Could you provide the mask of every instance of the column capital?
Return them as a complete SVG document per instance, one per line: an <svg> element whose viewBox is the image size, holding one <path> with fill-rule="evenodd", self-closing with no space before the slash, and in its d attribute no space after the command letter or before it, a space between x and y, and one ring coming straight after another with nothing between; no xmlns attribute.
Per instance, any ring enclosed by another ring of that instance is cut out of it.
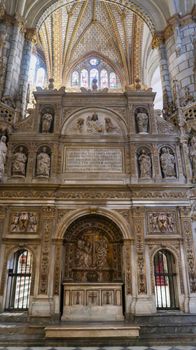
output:
<svg viewBox="0 0 196 350"><path fill-rule="evenodd" d="M152 44L151 42L152 49L159 48L162 43L163 45L164 41L164 32L162 31L160 32L155 32L152 39Z"/></svg>
<svg viewBox="0 0 196 350"><path fill-rule="evenodd" d="M37 40L36 33L36 29L34 28L27 28L25 31L25 39L28 41L32 42L32 44L36 44Z"/></svg>

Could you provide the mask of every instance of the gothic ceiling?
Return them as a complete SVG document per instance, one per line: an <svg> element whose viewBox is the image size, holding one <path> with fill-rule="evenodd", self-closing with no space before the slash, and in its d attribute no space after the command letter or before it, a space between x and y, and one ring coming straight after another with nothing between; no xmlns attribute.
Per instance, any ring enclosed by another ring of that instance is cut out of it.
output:
<svg viewBox="0 0 196 350"><path fill-rule="evenodd" d="M107 62L117 73L120 78L123 85L128 85L134 82L137 77L141 77L141 52L144 22L138 15L131 11L113 3L97 0L88 0L84 2L76 2L66 6L57 7L54 4L52 9L47 9L49 14L41 23L39 29L39 42L44 51L49 76L54 78L56 87L63 85L66 81L70 71L75 65L88 56L98 56Z"/></svg>

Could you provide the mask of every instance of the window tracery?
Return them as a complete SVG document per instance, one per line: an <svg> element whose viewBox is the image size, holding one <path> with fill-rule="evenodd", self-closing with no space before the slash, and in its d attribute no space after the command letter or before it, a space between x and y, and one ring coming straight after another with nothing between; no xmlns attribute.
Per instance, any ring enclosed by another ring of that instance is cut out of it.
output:
<svg viewBox="0 0 196 350"><path fill-rule="evenodd" d="M76 67L74 69L71 73L70 80L70 84L72 88L83 87L87 88L91 88L93 79L96 79L98 87L99 88L104 89L102 88L118 89L121 87L120 80L116 73L113 70L108 64L95 57L93 57L82 62Z"/></svg>

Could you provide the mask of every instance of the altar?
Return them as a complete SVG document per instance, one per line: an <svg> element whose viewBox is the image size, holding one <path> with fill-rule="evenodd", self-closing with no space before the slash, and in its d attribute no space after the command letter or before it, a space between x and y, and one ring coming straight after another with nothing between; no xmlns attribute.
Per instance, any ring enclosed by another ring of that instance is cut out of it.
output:
<svg viewBox="0 0 196 350"><path fill-rule="evenodd" d="M101 321L108 321L123 320L124 318L123 314L122 291L122 283L64 283L63 286L64 295L63 304L63 310L62 321L72 320Z"/></svg>

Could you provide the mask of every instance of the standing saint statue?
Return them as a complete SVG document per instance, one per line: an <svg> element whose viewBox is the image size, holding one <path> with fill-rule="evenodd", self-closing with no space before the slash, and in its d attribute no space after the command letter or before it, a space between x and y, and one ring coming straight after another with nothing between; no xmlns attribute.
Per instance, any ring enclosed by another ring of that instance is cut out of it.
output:
<svg viewBox="0 0 196 350"><path fill-rule="evenodd" d="M192 168L192 176L194 183L196 180L196 136L193 136L190 143L190 156Z"/></svg>
<svg viewBox="0 0 196 350"><path fill-rule="evenodd" d="M148 179L152 177L151 162L151 158L149 154L143 149L141 152L141 153L138 158L140 174L140 178L144 178Z"/></svg>
<svg viewBox="0 0 196 350"><path fill-rule="evenodd" d="M169 148L164 147L163 149L162 147L162 153L160 158L161 168L163 175L164 178L167 178L176 177L176 173L175 166L176 163L174 155L170 153L170 152Z"/></svg>
<svg viewBox="0 0 196 350"><path fill-rule="evenodd" d="M136 117L137 129L139 133L148 133L148 127L149 119L147 114L143 112L138 112L140 113L137 113Z"/></svg>
<svg viewBox="0 0 196 350"><path fill-rule="evenodd" d="M12 169L12 174L14 175L25 176L26 172L26 168L27 158L26 154L24 152L24 148L21 146L20 146L18 151L14 154L13 158Z"/></svg>
<svg viewBox="0 0 196 350"><path fill-rule="evenodd" d="M37 160L36 175L40 177L49 177L50 175L50 165L51 163L50 156L47 152L47 148L45 147L43 147L43 149L37 156Z"/></svg>
<svg viewBox="0 0 196 350"><path fill-rule="evenodd" d="M53 118L52 114L48 113L45 113L42 117L42 125L41 127L42 133L47 133L51 132L51 129Z"/></svg>
<svg viewBox="0 0 196 350"><path fill-rule="evenodd" d="M2 136L0 142L0 183L3 179L3 178L5 167L7 152L6 140L6 136Z"/></svg>

